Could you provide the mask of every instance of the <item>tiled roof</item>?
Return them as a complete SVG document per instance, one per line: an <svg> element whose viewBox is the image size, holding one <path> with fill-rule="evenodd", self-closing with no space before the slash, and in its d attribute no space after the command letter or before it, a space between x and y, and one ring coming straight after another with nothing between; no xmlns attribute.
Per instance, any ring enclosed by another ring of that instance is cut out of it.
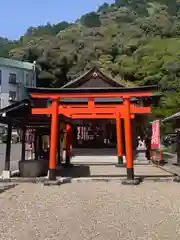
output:
<svg viewBox="0 0 180 240"><path fill-rule="evenodd" d="M175 120L180 119L180 112L178 112L164 119L163 122L167 122Z"/></svg>

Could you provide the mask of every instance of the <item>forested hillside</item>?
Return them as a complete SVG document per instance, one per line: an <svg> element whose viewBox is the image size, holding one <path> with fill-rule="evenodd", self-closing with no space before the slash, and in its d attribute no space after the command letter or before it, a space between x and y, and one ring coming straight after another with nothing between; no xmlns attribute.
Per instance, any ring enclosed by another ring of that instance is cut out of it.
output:
<svg viewBox="0 0 180 240"><path fill-rule="evenodd" d="M28 61L37 61L38 84L42 86L55 86L59 87L69 80L78 76L91 67L96 64L104 71L119 79L128 85L146 85L157 84L162 88L175 87L177 91L166 94L161 103L160 108L155 110L157 115L163 117L177 111L180 111L180 92L178 89L180 84L180 1L172 0L116 0L114 4L110 5L106 3L99 7L98 12L91 12L83 16L74 23L61 22L55 25L49 24L35 28L30 27L25 34L17 41L8 42L8 39L0 39L0 55Z"/></svg>

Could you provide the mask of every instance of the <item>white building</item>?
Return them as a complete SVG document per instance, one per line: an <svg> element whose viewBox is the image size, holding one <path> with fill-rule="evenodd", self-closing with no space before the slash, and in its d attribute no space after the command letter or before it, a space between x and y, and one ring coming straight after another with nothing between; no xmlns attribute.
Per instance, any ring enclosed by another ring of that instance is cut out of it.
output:
<svg viewBox="0 0 180 240"><path fill-rule="evenodd" d="M11 104L12 102L17 101L24 99L25 95L24 87L35 87L36 85L35 62L34 64L26 62L13 60L14 59L0 58L0 107L1 109Z"/></svg>

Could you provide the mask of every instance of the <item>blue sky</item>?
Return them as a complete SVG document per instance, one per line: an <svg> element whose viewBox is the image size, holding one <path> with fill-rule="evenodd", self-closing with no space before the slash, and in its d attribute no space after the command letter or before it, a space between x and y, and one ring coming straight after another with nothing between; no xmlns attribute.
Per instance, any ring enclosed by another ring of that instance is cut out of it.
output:
<svg viewBox="0 0 180 240"><path fill-rule="evenodd" d="M98 6L105 2L112 3L115 1L113 0L6 0L1 2L1 6L0 7L1 11L0 18L0 37L7 37L10 39L17 39L24 34L27 29L31 26L36 26L45 24L48 22L52 23L56 23L64 20L69 21L73 21L75 20L85 13L96 10Z"/></svg>

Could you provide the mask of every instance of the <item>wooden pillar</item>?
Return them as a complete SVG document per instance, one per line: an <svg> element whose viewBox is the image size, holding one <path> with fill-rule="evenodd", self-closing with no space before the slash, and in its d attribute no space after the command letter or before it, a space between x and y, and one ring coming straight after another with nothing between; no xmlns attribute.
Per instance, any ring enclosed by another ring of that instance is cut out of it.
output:
<svg viewBox="0 0 180 240"><path fill-rule="evenodd" d="M43 154L43 142L42 135L39 135L38 140L38 146L37 146L39 150L38 149L39 157L40 159Z"/></svg>
<svg viewBox="0 0 180 240"><path fill-rule="evenodd" d="M117 148L118 164L115 166L119 167L117 166L122 166L123 164L123 155L122 140L122 133L121 118L120 114L118 111L116 118L116 127L117 143Z"/></svg>
<svg viewBox="0 0 180 240"><path fill-rule="evenodd" d="M38 160L38 148L37 144L38 140L38 136L37 129L35 133L34 144L34 148L35 160Z"/></svg>
<svg viewBox="0 0 180 240"><path fill-rule="evenodd" d="M9 171L10 169L10 161L11 145L12 129L12 125L10 121L8 124L7 136L6 147L5 163L5 171Z"/></svg>
<svg viewBox="0 0 180 240"><path fill-rule="evenodd" d="M66 165L70 165L71 153L71 127L68 123L66 126Z"/></svg>
<svg viewBox="0 0 180 240"><path fill-rule="evenodd" d="M58 100L56 99L54 100L52 100L52 108L51 125L51 131L50 154L49 171L49 180L56 180L56 165L57 147L58 129L58 118L59 120L58 111Z"/></svg>
<svg viewBox="0 0 180 240"><path fill-rule="evenodd" d="M25 157L26 143L26 129L27 128L23 127L22 132L22 141L21 156L21 161L25 161Z"/></svg>
<svg viewBox="0 0 180 240"><path fill-rule="evenodd" d="M61 149L60 140L60 136L58 136L58 159L57 162L59 166L61 163Z"/></svg>
<svg viewBox="0 0 180 240"><path fill-rule="evenodd" d="M124 99L124 104L125 110L126 112L124 121L125 131L125 135L126 153L126 161L127 175L127 179L129 180L133 180L134 178L134 174L133 157L132 140L132 136L131 121L130 104L130 99L128 98L126 99Z"/></svg>

